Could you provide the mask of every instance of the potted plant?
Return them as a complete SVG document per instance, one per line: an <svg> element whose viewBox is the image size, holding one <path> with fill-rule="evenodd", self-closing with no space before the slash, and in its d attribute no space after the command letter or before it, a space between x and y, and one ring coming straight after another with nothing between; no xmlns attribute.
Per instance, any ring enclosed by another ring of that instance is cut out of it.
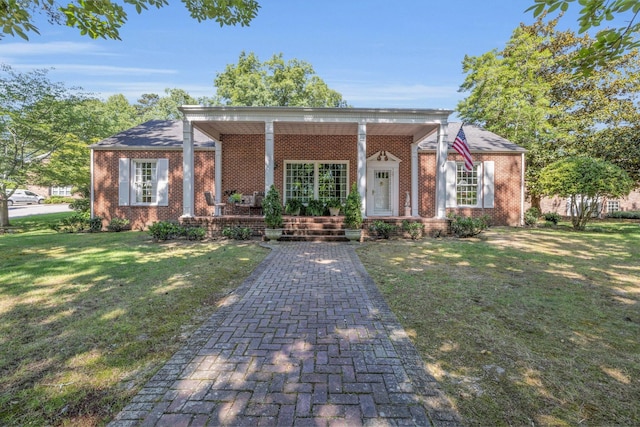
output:
<svg viewBox="0 0 640 427"><path fill-rule="evenodd" d="M229 196L228 201L231 204L236 204L241 202L242 200L242 193L234 192Z"/></svg>
<svg viewBox="0 0 640 427"><path fill-rule="evenodd" d="M336 216L339 214L341 207L342 209L342 204L339 199L335 198L331 199L329 199L326 204L329 210L331 216Z"/></svg>
<svg viewBox="0 0 640 427"><path fill-rule="evenodd" d="M301 209L303 205L301 200L296 198L289 198L286 203L285 210L287 214L296 216L301 214L300 213Z"/></svg>
<svg viewBox="0 0 640 427"><path fill-rule="evenodd" d="M361 229L363 221L362 212L362 204L360 196L358 192L356 183L353 183L351 190L347 197L344 208L345 221L345 236L350 240L355 240L359 241L361 238Z"/></svg>
<svg viewBox="0 0 640 427"><path fill-rule="evenodd" d="M280 200L280 195L277 188L272 184L263 201L262 204L265 220L265 235L268 240L276 240L281 237L283 230L282 228L283 224L282 213L283 209Z"/></svg>
<svg viewBox="0 0 640 427"><path fill-rule="evenodd" d="M308 201L307 210L307 214L311 215L312 216L321 216L324 212L324 203L321 201L316 199L312 199Z"/></svg>

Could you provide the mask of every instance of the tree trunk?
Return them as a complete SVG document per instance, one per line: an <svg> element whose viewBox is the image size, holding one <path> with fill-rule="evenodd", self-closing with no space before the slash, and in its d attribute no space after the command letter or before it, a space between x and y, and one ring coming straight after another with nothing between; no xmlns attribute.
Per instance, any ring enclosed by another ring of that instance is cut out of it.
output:
<svg viewBox="0 0 640 427"><path fill-rule="evenodd" d="M530 194L531 207L533 208L537 208L540 212L542 212L541 207L541 196L539 195Z"/></svg>
<svg viewBox="0 0 640 427"><path fill-rule="evenodd" d="M9 223L8 204L6 199L0 198L0 227L6 227L10 225Z"/></svg>

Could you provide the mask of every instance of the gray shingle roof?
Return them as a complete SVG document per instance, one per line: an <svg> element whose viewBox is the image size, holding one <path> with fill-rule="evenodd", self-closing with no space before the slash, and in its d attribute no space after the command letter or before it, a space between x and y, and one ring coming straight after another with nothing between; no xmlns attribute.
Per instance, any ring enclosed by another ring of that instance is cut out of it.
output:
<svg viewBox="0 0 640 427"><path fill-rule="evenodd" d="M524 148L511 142L504 138L483 128L469 124L464 124L463 129L471 152L527 152ZM420 150L433 151L437 150L437 133L433 133L419 144ZM447 130L449 146L450 148L459 130L462 123L458 122L449 122Z"/></svg>
<svg viewBox="0 0 640 427"><path fill-rule="evenodd" d="M183 139L183 120L152 120L139 125L114 135L100 141L93 145L92 148L142 148L146 147L157 148L178 148L182 147ZM194 147L198 148L215 147L215 142L211 139L196 129L194 129Z"/></svg>

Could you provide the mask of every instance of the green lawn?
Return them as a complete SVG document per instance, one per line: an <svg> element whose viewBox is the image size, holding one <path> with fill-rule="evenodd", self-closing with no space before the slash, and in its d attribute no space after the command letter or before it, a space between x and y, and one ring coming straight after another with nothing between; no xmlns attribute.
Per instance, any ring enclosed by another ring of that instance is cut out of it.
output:
<svg viewBox="0 0 640 427"><path fill-rule="evenodd" d="M580 234L563 228L513 229L492 229L475 239L426 239L420 242L390 241L364 245L358 254L421 353L429 370L435 375L468 425L640 426L640 226L636 223L597 223Z"/></svg>
<svg viewBox="0 0 640 427"><path fill-rule="evenodd" d="M636 223L601 223L582 233L559 229L491 229L473 240L439 239L381 241L363 244L357 252L415 343L429 367L468 425L640 425L640 225ZM69 213L13 220L17 233L0 236L0 425L101 425L110 419L222 301L269 252L255 242L153 243L146 233L55 234L46 227Z"/></svg>
<svg viewBox="0 0 640 427"><path fill-rule="evenodd" d="M187 336L215 311L218 303L247 277L268 252L256 243L213 242L195 243L179 241L157 244L145 233L55 234L45 226L69 213L26 218L11 222L20 232L0 236L0 425L99 425L112 417L136 391L184 342Z"/></svg>

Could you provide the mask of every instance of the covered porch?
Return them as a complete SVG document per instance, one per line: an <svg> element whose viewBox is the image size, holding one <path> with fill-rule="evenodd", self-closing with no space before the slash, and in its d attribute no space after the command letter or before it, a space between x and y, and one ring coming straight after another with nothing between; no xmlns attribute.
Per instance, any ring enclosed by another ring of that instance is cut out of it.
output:
<svg viewBox="0 0 640 427"><path fill-rule="evenodd" d="M311 108L275 107L218 107L184 106L180 108L185 117L183 128L183 208L182 219L196 218L196 205L201 197L201 187L211 193L214 205L223 206L227 201L226 193L238 186L241 193L266 192L272 184L281 192L283 206L294 193L291 188L291 175L305 168L310 171L305 195L307 199L329 197L318 189L318 169L335 167L342 176L334 197L344 199L352 182L356 182L365 218L399 217L406 214L406 208L413 219L423 218L419 197L422 183L418 155L418 144L427 137L435 134L438 142L436 157L435 194L435 206L429 206L429 210L436 213L434 219L445 220L446 188L447 120L451 110L421 109L417 110L393 109ZM193 136L195 128L215 141L214 182L196 182ZM226 209L212 209L212 215L228 213ZM217 221L221 223L229 222L231 217ZM250 222L258 220L251 215Z"/></svg>

